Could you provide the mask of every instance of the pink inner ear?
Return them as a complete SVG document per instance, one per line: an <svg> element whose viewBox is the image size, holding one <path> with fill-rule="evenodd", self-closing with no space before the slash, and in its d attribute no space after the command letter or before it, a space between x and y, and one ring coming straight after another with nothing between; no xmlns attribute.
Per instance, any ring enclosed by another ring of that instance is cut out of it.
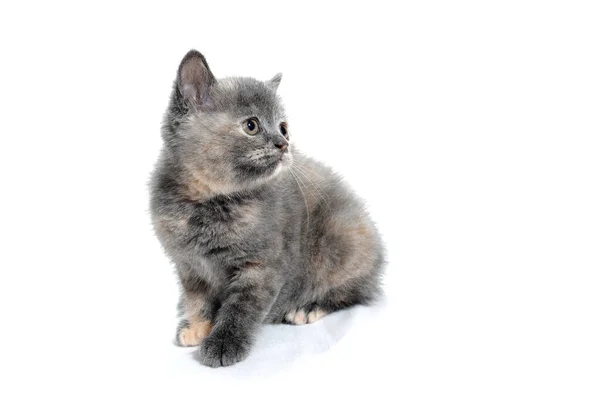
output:
<svg viewBox="0 0 600 400"><path fill-rule="evenodd" d="M190 83L187 83L183 85L183 89L182 92L184 96L184 98L192 99L197 102L197 93L196 89L194 85Z"/></svg>
<svg viewBox="0 0 600 400"><path fill-rule="evenodd" d="M198 103L202 103L206 95L213 78L211 73L200 57L190 57L182 66L180 74L180 89L185 99L190 99Z"/></svg>

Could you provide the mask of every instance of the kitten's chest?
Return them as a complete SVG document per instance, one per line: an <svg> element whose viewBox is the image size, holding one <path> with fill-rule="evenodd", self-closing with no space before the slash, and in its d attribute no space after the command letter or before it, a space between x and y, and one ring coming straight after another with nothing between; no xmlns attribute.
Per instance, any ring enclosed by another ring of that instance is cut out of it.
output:
<svg viewBox="0 0 600 400"><path fill-rule="evenodd" d="M184 227L179 231L177 239L178 251L184 253L188 259L197 261L202 260L206 264L219 264L228 263L233 260L242 258L250 253L254 243L260 240L262 236L261 229L264 225L264 216L262 205L255 202L231 201L215 201L195 205L188 216Z"/></svg>
<svg viewBox="0 0 600 400"><path fill-rule="evenodd" d="M243 237L245 235L253 232L261 223L263 217L262 206L259 201L227 200L221 200L217 199L209 202L197 204L192 211L188 221L188 224L192 231L196 231L201 235L205 235L207 240L212 236L224 238L231 236Z"/></svg>
<svg viewBox="0 0 600 400"><path fill-rule="evenodd" d="M270 238L276 225L268 221L275 210L259 198L254 197L249 199L239 199L218 198L202 203L185 203L175 204L169 209L174 210L167 214L155 215L154 223L156 232L170 258L174 260L178 268L184 270L185 274L192 274L218 287L227 279L227 267L250 261L255 261L260 255L268 244L274 242Z"/></svg>

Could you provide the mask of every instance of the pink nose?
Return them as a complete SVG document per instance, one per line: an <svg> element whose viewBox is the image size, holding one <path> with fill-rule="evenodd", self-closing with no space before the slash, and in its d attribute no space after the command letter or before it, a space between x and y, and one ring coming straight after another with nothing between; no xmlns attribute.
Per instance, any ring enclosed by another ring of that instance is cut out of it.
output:
<svg viewBox="0 0 600 400"><path fill-rule="evenodd" d="M278 144L280 143L274 145L282 151L282 152L286 150L288 146L286 143L284 143Z"/></svg>

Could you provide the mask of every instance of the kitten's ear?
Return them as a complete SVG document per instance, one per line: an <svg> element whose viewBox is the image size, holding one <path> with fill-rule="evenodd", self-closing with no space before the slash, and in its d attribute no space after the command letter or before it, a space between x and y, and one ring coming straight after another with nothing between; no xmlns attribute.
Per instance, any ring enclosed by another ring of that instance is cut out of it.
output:
<svg viewBox="0 0 600 400"><path fill-rule="evenodd" d="M274 77L269 80L265 82L272 90L276 91L280 83L282 78L282 74L281 73L277 73Z"/></svg>
<svg viewBox="0 0 600 400"><path fill-rule="evenodd" d="M210 102L209 94L211 86L215 83L215 79L207 64L206 60L202 54L195 50L190 50L182 60L178 70L177 83L177 87L179 92L185 101L194 106L203 106Z"/></svg>

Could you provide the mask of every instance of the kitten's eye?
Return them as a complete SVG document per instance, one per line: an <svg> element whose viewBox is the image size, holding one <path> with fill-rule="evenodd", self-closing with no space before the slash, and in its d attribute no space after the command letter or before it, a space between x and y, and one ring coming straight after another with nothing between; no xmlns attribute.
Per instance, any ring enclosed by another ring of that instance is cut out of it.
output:
<svg viewBox="0 0 600 400"><path fill-rule="evenodd" d="M255 118L251 118L245 121L244 121L242 125L245 132L249 135L256 135L259 131L259 124L257 119Z"/></svg>
<svg viewBox="0 0 600 400"><path fill-rule="evenodd" d="M280 124L280 130L283 136L287 138L288 138L287 124L285 122Z"/></svg>

